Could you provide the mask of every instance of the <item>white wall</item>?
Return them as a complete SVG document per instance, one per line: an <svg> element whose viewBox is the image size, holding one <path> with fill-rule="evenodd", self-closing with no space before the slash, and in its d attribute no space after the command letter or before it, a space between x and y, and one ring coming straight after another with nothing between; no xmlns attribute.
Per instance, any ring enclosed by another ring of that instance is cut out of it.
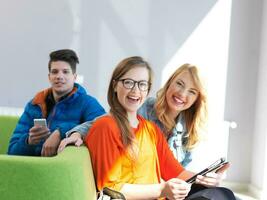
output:
<svg viewBox="0 0 267 200"><path fill-rule="evenodd" d="M267 128L266 122L267 108L267 88L266 90L267 82L267 35L267 3L265 0L262 6L262 14L263 12L260 40L260 49L259 66L259 70L257 82L258 88L257 86L256 101L255 118L254 122L255 124L253 134L254 132L253 138L254 137L253 145L252 158L252 168L251 183L257 187L265 190L263 195L262 199L266 199L267 193L266 189L267 189L267 173L266 169L267 163L267 150L266 146L267 142L266 138Z"/></svg>
<svg viewBox="0 0 267 200"><path fill-rule="evenodd" d="M255 107L258 73L258 65L260 36L261 16L261 1L239 0L234 0L232 3L232 20L230 36L229 63L227 85L225 119L237 121L238 127L230 131L228 155L232 165L228 175L229 179L236 181L240 181L249 183L251 178L251 170L253 139L255 137L254 130Z"/></svg>
<svg viewBox="0 0 267 200"><path fill-rule="evenodd" d="M5 94L5 98L0 98L0 106L6 106L23 107L28 100L40 89L49 86L47 80L47 65L49 52L61 48L73 48L79 53L80 63L78 67L78 73L84 76L84 84L91 94L99 98L102 103L106 106L106 88L112 70L121 59L127 56L140 55L148 59L154 67L155 74L160 74L163 67L187 38L209 10L215 4L216 0L196 1L191 0L185 1L170 0L167 4L163 1L144 0L112 0L97 1L89 0L63 0L59 1L49 0L45 1L25 0L1 0L0 15L1 34L0 41L1 72L6 75L0 79L0 91ZM159 76L156 75L155 88L159 87L160 83Z"/></svg>

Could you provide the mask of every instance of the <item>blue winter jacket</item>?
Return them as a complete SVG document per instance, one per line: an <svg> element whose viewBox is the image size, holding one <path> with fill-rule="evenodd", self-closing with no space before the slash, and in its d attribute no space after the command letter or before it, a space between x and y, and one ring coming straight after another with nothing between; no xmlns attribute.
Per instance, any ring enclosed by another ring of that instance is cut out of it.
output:
<svg viewBox="0 0 267 200"><path fill-rule="evenodd" d="M60 131L61 139L65 137L65 133L77 125L82 123L86 121L90 121L98 116L103 115L105 111L95 98L87 94L84 88L78 84L76 82L72 91L67 97L60 101L56 103L51 111L47 116L46 109L46 102L45 102L47 95L51 92L51 88L44 90L40 92L27 104L23 113L14 131L10 141L8 150L8 154L13 155L22 155L39 156L41 152L44 141L42 141L36 145L31 145L27 144L27 140L29 135L29 129L33 127L33 120L36 118L46 118L47 120L48 127L51 133L57 129Z"/></svg>

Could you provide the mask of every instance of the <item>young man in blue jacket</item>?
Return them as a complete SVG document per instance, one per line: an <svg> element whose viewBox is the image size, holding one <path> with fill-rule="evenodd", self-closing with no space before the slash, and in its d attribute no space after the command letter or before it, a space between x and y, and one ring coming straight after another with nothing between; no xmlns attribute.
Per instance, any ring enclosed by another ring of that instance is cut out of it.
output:
<svg viewBox="0 0 267 200"><path fill-rule="evenodd" d="M9 143L8 154L13 155L46 156L52 156L56 155L57 149L60 142L65 136L66 132L75 126L84 122L89 121L105 113L105 111L95 98L87 94L84 88L75 82L77 76L76 71L76 64L80 62L74 50L64 49L50 53L50 59L48 65L49 72L48 77L51 87L37 93L33 99L27 104L23 113L16 127ZM47 127L45 126L34 125L34 120L39 118L45 118L47 121Z"/></svg>

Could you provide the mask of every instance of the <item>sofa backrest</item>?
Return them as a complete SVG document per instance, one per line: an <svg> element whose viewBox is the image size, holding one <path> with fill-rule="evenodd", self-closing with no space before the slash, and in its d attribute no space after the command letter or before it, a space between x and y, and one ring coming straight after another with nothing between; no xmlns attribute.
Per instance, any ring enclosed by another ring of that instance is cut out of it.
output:
<svg viewBox="0 0 267 200"><path fill-rule="evenodd" d="M2 115L1 117L0 115L0 154L5 154L7 153L9 141L14 130L19 119L19 117L17 116L6 116Z"/></svg>

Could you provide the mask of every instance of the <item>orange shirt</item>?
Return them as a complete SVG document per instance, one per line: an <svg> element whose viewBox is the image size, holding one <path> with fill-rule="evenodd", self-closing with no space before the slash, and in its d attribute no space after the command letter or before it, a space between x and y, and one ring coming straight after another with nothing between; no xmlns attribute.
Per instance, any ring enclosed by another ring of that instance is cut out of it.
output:
<svg viewBox="0 0 267 200"><path fill-rule="evenodd" d="M120 130L115 120L112 116L103 116L96 121L85 138L85 142L90 152L97 188L100 190L106 186L119 191L124 183L135 184L148 184L159 183L161 178L167 180L178 176L184 169L174 157L168 146L168 145L163 135L158 127L154 123L150 122L139 116L138 115L139 123L137 128L133 129L136 140L131 148L125 148L122 143ZM130 155L133 149L135 157Z"/></svg>

